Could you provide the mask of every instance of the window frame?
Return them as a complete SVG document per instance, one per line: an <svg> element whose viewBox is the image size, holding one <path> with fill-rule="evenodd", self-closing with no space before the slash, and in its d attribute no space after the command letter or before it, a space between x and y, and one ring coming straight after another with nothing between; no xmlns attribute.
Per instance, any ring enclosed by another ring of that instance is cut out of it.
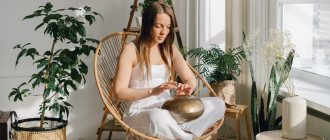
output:
<svg viewBox="0 0 330 140"><path fill-rule="evenodd" d="M301 69L292 67L292 76L293 78L297 78L305 80L306 82L313 83L317 83L322 86L327 87L329 87L330 85L326 83L330 83L330 75L329 77L321 75L320 75L316 73ZM330 4L330 1L326 0L277 0L276 9L276 27L279 29L283 29L283 25L282 21L283 17L283 4L308 4L317 2L318 3L326 3ZM321 81L323 82L320 82Z"/></svg>
<svg viewBox="0 0 330 140"><path fill-rule="evenodd" d="M297 84L296 86L301 86L296 83L302 84L303 86L310 87L310 89L306 88L307 89L297 89L302 93L297 93L297 90L295 94L300 95L302 96L306 99L308 107L313 110L315 110L311 112L317 112L316 115L313 113L311 114L321 118L324 117L329 118L330 116L330 112L329 105L325 103L329 96L330 98L330 92L328 92L330 88L330 77L325 76L301 69L295 68L293 67L291 71L292 79L293 77L294 84ZM283 17L283 12L282 14L283 8L283 4L299 4L316 3L314 2L322 3L326 3L330 4L330 1L326 0L277 0L276 5L276 28L281 29L283 29L282 21ZM318 92L314 91L314 93L310 93L313 92L314 87L316 89L321 89L325 92ZM325 95L328 97L324 98L316 99L313 97L321 96L323 97ZM284 94L286 93L286 90L283 90ZM317 115L317 114L321 114L322 115Z"/></svg>

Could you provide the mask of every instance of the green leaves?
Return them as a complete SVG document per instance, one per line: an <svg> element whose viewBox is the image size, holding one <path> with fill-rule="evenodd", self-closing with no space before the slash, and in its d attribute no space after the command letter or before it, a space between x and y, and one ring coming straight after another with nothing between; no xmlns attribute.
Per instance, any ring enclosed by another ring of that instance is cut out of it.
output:
<svg viewBox="0 0 330 140"><path fill-rule="evenodd" d="M50 11L52 10L50 9L54 6L52 4L48 2L48 4L47 2L45 6L44 7L44 12L47 13Z"/></svg>
<svg viewBox="0 0 330 140"><path fill-rule="evenodd" d="M257 33L254 33L246 37L243 31L243 44L244 54L243 58L246 58L250 71L252 81L251 98L251 112L253 128L253 131L255 135L261 132L271 130L277 130L281 128L281 117L276 118L277 105L276 104L276 99L279 93L281 87L289 76L291 70L294 53L293 45L290 41L290 36L285 32L273 30L270 30L268 37L268 41L264 42L265 45L261 47L255 47L257 40ZM255 80L254 75L254 61L251 59L258 55L264 58L261 59L266 60L265 66L268 70L270 65L269 77L267 78L267 82L264 87L264 91L261 96L260 103L258 105L257 93L257 89ZM259 108L259 112L257 111Z"/></svg>
<svg viewBox="0 0 330 140"><path fill-rule="evenodd" d="M245 58L244 52L241 47L236 48L234 49L230 49L226 52L222 50L221 49L218 45L210 45L213 46L209 49L199 48L192 49L187 51L184 55L196 58L200 61L200 65L197 65L196 68L206 79L209 83L213 83L218 81L231 80L235 80L238 75L239 77L240 73L240 65L241 61Z"/></svg>
<svg viewBox="0 0 330 140"><path fill-rule="evenodd" d="M139 9L143 10L141 12L143 13L149 5L157 1L158 0L144 0L144 2L142 3L137 4L139 5ZM172 5L171 0L164 0L163 2L169 5L171 5L171 3Z"/></svg>
<svg viewBox="0 0 330 140"><path fill-rule="evenodd" d="M85 19L89 22L90 25L95 21L95 17L91 15L85 15Z"/></svg>
<svg viewBox="0 0 330 140"><path fill-rule="evenodd" d="M25 49L25 46L32 44L30 43L26 43L26 45L25 43L22 47L21 44L19 44L13 47L13 49L21 49L21 50L18 55L16 59L15 65L16 67L18 63L20 58L25 54L26 54L26 53L28 49ZM29 53L30 57L32 54L33 53Z"/></svg>
<svg viewBox="0 0 330 140"><path fill-rule="evenodd" d="M47 65L48 63L48 62L47 58L43 57L45 58L42 58L34 62L34 64L37 64L37 69L38 69Z"/></svg>
<svg viewBox="0 0 330 140"><path fill-rule="evenodd" d="M86 37L86 31L83 25L81 24L77 24L76 27L73 28L76 28L79 34L80 35L84 37L85 35ZM94 18L94 20L95 20L95 19ZM90 24L91 24L91 23L90 22Z"/></svg>
<svg viewBox="0 0 330 140"><path fill-rule="evenodd" d="M22 97L24 97L30 94L29 91L31 90L27 89L21 89L22 85L23 86L27 84L25 82L21 84L16 88L12 88L12 91L9 95L9 99L12 97L14 97L13 101L14 100L15 103L17 100L23 101Z"/></svg>
<svg viewBox="0 0 330 140"><path fill-rule="evenodd" d="M70 77L75 81L78 83L80 83L82 78L81 74L75 69L73 69L75 68L71 69L71 73Z"/></svg>
<svg viewBox="0 0 330 140"><path fill-rule="evenodd" d="M52 111L58 114L61 119L64 113L68 115L70 110L67 108L73 106L64 100L69 99L70 92L77 90L77 84L86 83L85 75L88 73L88 66L80 59L81 55L88 56L91 52L95 52L95 46L99 41L95 39L87 37L87 33L85 27L87 21L89 26L97 21L95 16L103 17L99 13L92 11L91 7L85 6L83 9L70 7L66 9L64 8L54 10L52 3L48 3L43 6L39 6L38 9L31 14L24 17L23 20L35 18L41 18L40 22L36 25L35 30L44 29L44 35L48 35L52 40L52 44L44 53L39 53L37 49L32 47L28 48L31 43L27 43L23 45L19 44L12 48L20 50L17 56L15 64L17 65L22 57L31 57L34 61L33 63L36 67L37 71L33 74L28 82L24 82L16 88L13 88L9 95L9 99L13 99L15 101L23 101L23 97L31 95L30 89L25 87L31 86L33 89L41 85L44 89L41 95L43 101L40 106L40 111L42 118L46 110ZM75 17L75 10L81 10L85 13L80 17ZM67 43L67 46L56 46L59 41ZM37 96L41 94L33 94Z"/></svg>
<svg viewBox="0 0 330 140"><path fill-rule="evenodd" d="M79 36L84 37L86 37L86 30L84 26L85 23L79 20L81 18L80 17L76 18L67 14L67 11L83 11L83 15L81 17L83 17L89 24L90 25L96 21L96 16L103 18L100 14L91 10L91 7L85 6L84 5L83 9L71 7L67 9L61 9L53 10L53 5L49 3L48 3L44 6L39 6L38 10L37 10L32 14L25 17L24 16L24 20L39 17L43 17L43 18L42 22L37 25L35 29L36 30L40 29L41 27L46 26L44 30L44 34L48 34L55 41L59 40L63 42L65 40L70 40L70 42L74 43L78 43Z"/></svg>
<svg viewBox="0 0 330 140"><path fill-rule="evenodd" d="M259 115L260 113L258 113L258 104L257 91L256 82L252 80L251 93L251 117L253 129L254 136L255 135L259 132L259 123L260 125L259 119ZM262 110L260 108L259 112Z"/></svg>
<svg viewBox="0 0 330 140"><path fill-rule="evenodd" d="M102 15L96 12L92 12L93 14L98 16L103 20L104 20Z"/></svg>

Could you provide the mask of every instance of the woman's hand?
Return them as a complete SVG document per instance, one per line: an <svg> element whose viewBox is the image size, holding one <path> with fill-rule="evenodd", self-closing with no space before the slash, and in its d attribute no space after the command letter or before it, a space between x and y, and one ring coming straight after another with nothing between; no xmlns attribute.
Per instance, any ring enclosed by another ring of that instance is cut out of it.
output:
<svg viewBox="0 0 330 140"><path fill-rule="evenodd" d="M190 95L192 89L190 85L188 84L183 84L179 83L177 87L177 90L176 91L177 95Z"/></svg>
<svg viewBox="0 0 330 140"><path fill-rule="evenodd" d="M179 88L177 86L177 82L173 81L168 81L170 82L166 82L152 89L152 93L150 94L155 95L157 95L167 90L175 89Z"/></svg>

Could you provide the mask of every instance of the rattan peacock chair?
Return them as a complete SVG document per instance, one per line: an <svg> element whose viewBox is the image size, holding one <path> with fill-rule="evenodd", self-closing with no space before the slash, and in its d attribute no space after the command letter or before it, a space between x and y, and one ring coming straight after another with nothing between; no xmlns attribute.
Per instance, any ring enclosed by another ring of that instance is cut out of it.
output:
<svg viewBox="0 0 330 140"><path fill-rule="evenodd" d="M127 32L118 32L109 35L100 41L97 47L94 59L94 72L96 80L97 87L102 100L105 106L107 112L111 114L118 124L125 130L127 134L136 139L147 140L161 140L152 136L149 136L136 130L132 128L127 124L123 121L122 116L126 106L120 102L115 99L113 95L112 96L113 91L111 86L115 76L117 61L119 55L122 47L124 44L136 38L139 34ZM210 92L212 96L217 96L209 84L205 81L193 67L187 63L187 64L191 69L195 75L198 82L200 86L195 89L193 96L200 97L200 91L206 92ZM195 138L195 140L200 140L209 139L212 135L217 134L218 129L220 128L223 123L224 118L222 118L213 125L212 130L198 138ZM104 121L103 119L101 125L103 125ZM204 91L207 89L209 91Z"/></svg>

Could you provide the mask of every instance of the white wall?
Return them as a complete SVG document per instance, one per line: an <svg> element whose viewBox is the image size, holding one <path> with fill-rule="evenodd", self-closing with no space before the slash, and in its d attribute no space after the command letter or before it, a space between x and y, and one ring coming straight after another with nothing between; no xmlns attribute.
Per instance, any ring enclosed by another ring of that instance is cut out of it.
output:
<svg viewBox="0 0 330 140"><path fill-rule="evenodd" d="M12 88L16 87L21 83L29 80L29 76L34 72L30 59L22 60L15 70L14 65L18 51L11 48L17 44L31 42L31 47L50 49L51 41L47 36L44 36L42 30L35 32L34 28L40 21L37 19L22 21L23 17L33 12L37 7L46 3L46 1L40 0L27 1L19 0L13 0L9 1L1 1L0 8L0 56L0 110L5 111L15 110L21 119L26 118L37 117L38 106L41 101L35 97L26 98L24 102L10 102L7 97ZM80 90L75 93L71 93L70 99L70 103L75 107L71 109L67 130L68 140L75 140L79 139L92 140L96 139L96 132L100 122L103 111L103 105L97 91L94 79L92 65L92 56L85 59L89 67L89 72L87 76L87 84ZM96 23L92 27L88 28L88 35L93 38L100 39L112 32L122 31L127 24L130 10L130 6L134 0L95 0L91 1L75 0L58 0L51 3L57 8L80 7L84 5L88 5L94 10L103 15L104 21L98 18ZM185 29L190 27L185 27L185 1L179 0L173 0L175 11L178 21L182 38L184 43L186 42ZM194 30L190 31L193 37ZM42 90L36 90L38 92Z"/></svg>

